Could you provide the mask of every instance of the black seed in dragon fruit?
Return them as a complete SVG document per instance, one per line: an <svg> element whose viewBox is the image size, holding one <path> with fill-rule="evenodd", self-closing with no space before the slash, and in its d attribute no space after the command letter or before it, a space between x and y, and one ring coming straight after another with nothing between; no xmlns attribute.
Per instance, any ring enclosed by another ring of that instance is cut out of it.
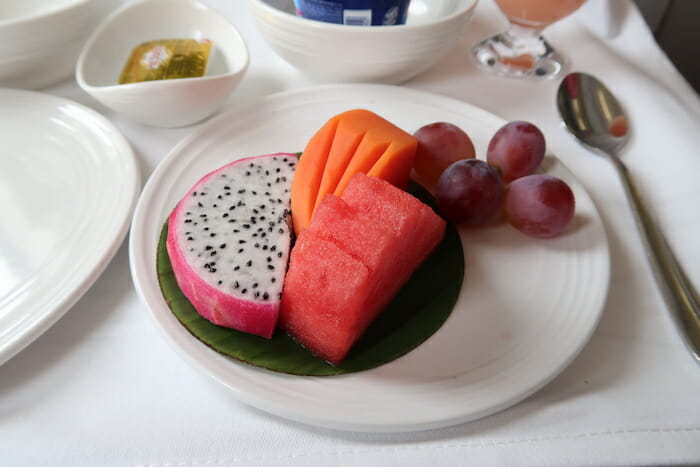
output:
<svg viewBox="0 0 700 467"><path fill-rule="evenodd" d="M291 244L290 187L297 161L296 154L278 153L237 160L204 176L189 190L170 215L168 225L167 249L177 283L184 294L201 316L218 325L269 338L276 328L283 285Z"/></svg>

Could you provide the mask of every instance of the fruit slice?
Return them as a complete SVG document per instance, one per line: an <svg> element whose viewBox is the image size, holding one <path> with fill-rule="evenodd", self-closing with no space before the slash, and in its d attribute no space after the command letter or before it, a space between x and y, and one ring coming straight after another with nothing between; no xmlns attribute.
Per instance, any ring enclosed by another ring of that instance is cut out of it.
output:
<svg viewBox="0 0 700 467"><path fill-rule="evenodd" d="M354 109L334 116L311 138L303 152L292 186L292 207L294 227L297 234L309 226L315 209L327 193L340 195L352 176L359 172L370 174L403 188L407 185L416 151L417 140L412 136L373 112L363 109Z"/></svg>
<svg viewBox="0 0 700 467"><path fill-rule="evenodd" d="M379 179L361 174L356 174L345 189L342 198L351 206L375 219L381 219L383 224L394 230L396 237L396 248L400 252L393 261L407 264L420 264L434 248L434 238L442 238L446 225L432 209L410 194L402 190L397 189Z"/></svg>
<svg viewBox="0 0 700 467"><path fill-rule="evenodd" d="M340 197L328 193L315 212L314 219L309 227L316 235L335 244L354 258L362 262L372 271L377 270L385 260L390 262L391 258L384 258L381 253L388 250L394 241L394 230L376 221L369 215L350 206ZM378 240L382 244L375 244Z"/></svg>
<svg viewBox="0 0 700 467"><path fill-rule="evenodd" d="M334 193L341 178L356 153L369 152L376 159L386 149L386 144L381 145L381 141L377 141L371 134L367 133L367 127L369 123L358 119L344 117L342 113L338 118L336 133L327 155L323 156L326 160L321 180L314 205L314 209L319 204L325 193ZM370 119L376 121L379 117Z"/></svg>
<svg viewBox="0 0 700 467"><path fill-rule="evenodd" d="M299 233L302 229L295 227L299 220L294 221L294 219L310 218L315 206L315 201L330 149L335 137L338 124L338 117L330 120L312 136L302 153L305 157L303 172L299 172L299 163L292 185L292 197L296 199L294 205L299 214L293 217L295 231Z"/></svg>
<svg viewBox="0 0 700 467"><path fill-rule="evenodd" d="M283 283L291 241L291 227L289 223L289 189L297 160L294 154L273 154L238 160L204 176L189 190L170 215L166 246L176 280L183 293L200 315L215 324L270 338L276 327Z"/></svg>
<svg viewBox="0 0 700 467"><path fill-rule="evenodd" d="M342 196L326 195L320 204L308 229L303 230L292 252L280 309L280 326L313 353L334 364L341 362L351 347L443 237L446 225L444 221L420 201L385 181L358 173L351 180ZM366 195L367 191L372 193L372 201Z"/></svg>
<svg viewBox="0 0 700 467"><path fill-rule="evenodd" d="M334 244L321 238L309 230L305 230L298 237L290 258L290 268L286 277L279 323L280 327L285 330L299 343L316 355L329 362L336 364L343 360L348 350L366 327L369 315L365 306L366 292L371 286L371 277L367 267Z"/></svg>
<svg viewBox="0 0 700 467"><path fill-rule="evenodd" d="M320 237L334 244L367 267L374 280L368 293L370 303L376 302L376 310L382 310L411 274L407 273L405 278L396 276L397 270L393 263L402 261L395 256L400 248L401 238L396 229L381 222L364 212L360 211L349 205L340 197L328 193L315 212L312 222L307 230L312 231ZM405 270L407 266L403 265L399 270Z"/></svg>

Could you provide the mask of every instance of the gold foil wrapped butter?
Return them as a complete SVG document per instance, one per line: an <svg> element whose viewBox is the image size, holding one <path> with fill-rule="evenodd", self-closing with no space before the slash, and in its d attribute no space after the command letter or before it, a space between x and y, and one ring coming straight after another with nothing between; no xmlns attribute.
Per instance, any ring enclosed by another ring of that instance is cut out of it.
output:
<svg viewBox="0 0 700 467"><path fill-rule="evenodd" d="M119 78L119 84L156 80L198 77L204 76L206 70L212 43L206 39L201 40L189 39L165 39L145 42L134 48Z"/></svg>

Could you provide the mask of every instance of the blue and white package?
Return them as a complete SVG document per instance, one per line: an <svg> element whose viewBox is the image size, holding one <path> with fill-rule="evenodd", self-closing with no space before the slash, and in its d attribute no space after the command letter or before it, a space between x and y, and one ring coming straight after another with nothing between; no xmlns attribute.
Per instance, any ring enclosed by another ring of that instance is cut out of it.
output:
<svg viewBox="0 0 700 467"><path fill-rule="evenodd" d="M297 15L309 19L332 23L363 26L376 25L390 25L405 24L409 0L294 0Z"/></svg>

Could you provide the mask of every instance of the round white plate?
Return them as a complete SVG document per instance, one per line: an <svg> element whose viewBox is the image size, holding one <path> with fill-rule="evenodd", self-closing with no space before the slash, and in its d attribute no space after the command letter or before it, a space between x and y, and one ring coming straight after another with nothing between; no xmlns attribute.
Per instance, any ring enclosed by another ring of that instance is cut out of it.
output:
<svg viewBox="0 0 700 467"><path fill-rule="evenodd" d="M89 288L109 262L124 238L140 187L140 178L135 157L127 142L111 123L95 111L66 99L27 91L0 89L0 138L2 149L0 160L0 211L3 217L0 229L0 365L29 344L62 316Z"/></svg>
<svg viewBox="0 0 700 467"><path fill-rule="evenodd" d="M462 231L466 269L463 288L453 313L438 332L412 352L388 364L369 371L334 377L297 377L260 369L224 357L192 337L171 313L160 292L156 271L156 251L161 226L181 196L205 173L239 157L283 151L302 151L307 140L333 115L359 106L373 110L411 133L424 124L440 120L454 122L466 130L475 141L477 153L483 156L490 137L505 122L488 112L456 100L404 88L378 85L334 85L274 95L219 116L179 143L153 173L135 210L130 239L131 270L137 291L170 341L196 366L233 390L241 400L261 409L294 420L332 428L369 431L408 431L448 426L488 415L518 402L547 383L567 365L587 342L601 314L609 279L609 251L601 220L589 196L569 171L551 156L547 162L547 171L568 181L577 199L576 223L562 237L546 240L530 239L507 225Z"/></svg>

